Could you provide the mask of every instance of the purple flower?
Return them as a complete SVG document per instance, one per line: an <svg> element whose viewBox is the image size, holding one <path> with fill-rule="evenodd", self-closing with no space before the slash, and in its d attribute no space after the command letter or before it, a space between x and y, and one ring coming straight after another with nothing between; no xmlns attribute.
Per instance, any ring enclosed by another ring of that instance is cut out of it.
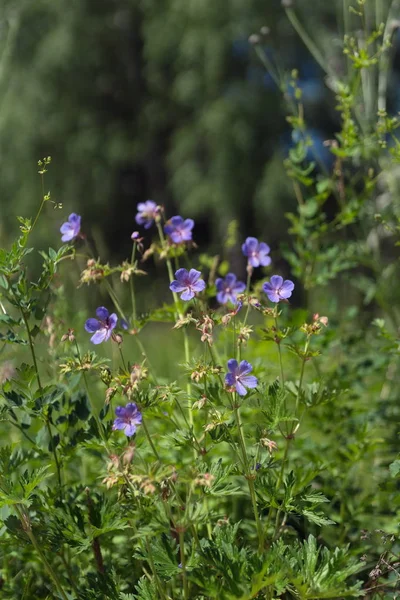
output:
<svg viewBox="0 0 400 600"><path fill-rule="evenodd" d="M117 315L114 312L110 315L108 310L104 307L99 307L96 311L96 315L99 319L92 318L88 319L85 324L85 330L90 333L95 333L91 338L91 342L95 344L99 344L104 341L107 341L111 336L113 330L116 326L118 319Z"/></svg>
<svg viewBox="0 0 400 600"><path fill-rule="evenodd" d="M245 291L246 287L245 283L237 280L236 275L232 273L228 273L224 278L216 278L217 299L220 304L226 304L229 302L234 305L238 304L237 303L237 295Z"/></svg>
<svg viewBox="0 0 400 600"><path fill-rule="evenodd" d="M267 266L271 263L271 259L269 255L270 251L270 247L266 243L262 242L258 242L256 238L252 237L248 237L242 247L243 254L248 258L248 264L252 266L252 267Z"/></svg>
<svg viewBox="0 0 400 600"><path fill-rule="evenodd" d="M262 289L267 295L270 301L277 303L281 300L285 300L290 297L295 286L293 282L289 280L284 281L282 277L278 275L273 275L270 280L270 282L265 282Z"/></svg>
<svg viewBox="0 0 400 600"><path fill-rule="evenodd" d="M176 271L175 275L176 279L170 285L171 290L176 293L181 293L181 299L187 301L192 299L196 293L204 290L206 286L204 280L200 279L201 275L201 272L194 269L190 269L189 273L186 269L182 268Z"/></svg>
<svg viewBox="0 0 400 600"><path fill-rule="evenodd" d="M138 225L143 225L146 230L151 227L158 213L158 207L156 203L152 200L148 200L143 203L139 203L137 206L138 213L136 215L135 220Z"/></svg>
<svg viewBox="0 0 400 600"><path fill-rule="evenodd" d="M126 407L118 406L115 410L116 418L114 421L112 428L114 430L124 430L124 433L129 437L134 435L136 431L138 425L142 424L142 415L139 410L135 403L128 403Z"/></svg>
<svg viewBox="0 0 400 600"><path fill-rule="evenodd" d="M230 359L227 364L229 372L225 376L225 384L231 387L235 387L238 394L242 396L247 394L246 388L254 388L258 386L258 381L256 377L252 375L249 375L253 368L251 364L244 360L239 363L234 359Z"/></svg>
<svg viewBox="0 0 400 600"><path fill-rule="evenodd" d="M170 238L173 243L177 244L192 240L192 230L194 226L194 221L191 219L182 220L184 219L180 216L173 216L167 223L164 227L164 231Z"/></svg>
<svg viewBox="0 0 400 600"><path fill-rule="evenodd" d="M128 330L130 326L129 322L125 319L121 318L120 324L123 330Z"/></svg>
<svg viewBox="0 0 400 600"><path fill-rule="evenodd" d="M81 221L81 216L75 213L71 213L68 218L68 221L62 224L59 231L63 234L61 238L62 242L67 242L71 241L77 237L80 233Z"/></svg>

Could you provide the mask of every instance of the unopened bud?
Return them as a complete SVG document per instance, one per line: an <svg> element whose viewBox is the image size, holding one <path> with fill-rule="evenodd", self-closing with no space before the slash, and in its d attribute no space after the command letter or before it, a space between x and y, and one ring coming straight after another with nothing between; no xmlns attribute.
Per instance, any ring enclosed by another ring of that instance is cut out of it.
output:
<svg viewBox="0 0 400 600"><path fill-rule="evenodd" d="M248 40L250 44L254 45L258 45L260 42L260 36L257 34L252 34L251 36L250 34L249 40Z"/></svg>

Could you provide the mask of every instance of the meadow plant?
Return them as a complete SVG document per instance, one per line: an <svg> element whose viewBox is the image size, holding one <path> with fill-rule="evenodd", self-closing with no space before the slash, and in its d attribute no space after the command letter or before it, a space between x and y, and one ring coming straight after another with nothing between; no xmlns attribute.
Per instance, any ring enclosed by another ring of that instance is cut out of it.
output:
<svg viewBox="0 0 400 600"><path fill-rule="evenodd" d="M41 250L42 268L36 276L30 239L38 220L53 201L44 193L35 219L19 218L20 234L10 249L0 249L1 398L2 442L0 449L0 589L4 599L121 600L209 600L297 598L394 598L399 581L398 514L398 396L396 388L399 353L397 295L392 281L399 268L389 260L400 229L395 196L399 150L394 133L398 120L384 112L379 65L389 45L387 29L379 25L360 37L346 33L344 53L355 71L354 79L342 83L328 62L329 84L335 93L342 126L328 148L335 158L332 173L307 158L308 136L298 136L285 163L299 206L289 216L292 245L282 250L290 269L286 278L279 250L253 237L235 242L242 250L242 265L196 252L196 225L191 218L167 215L163 206L150 199L139 204L132 220L141 229L132 234L132 256L116 266L105 263L90 249L87 220L73 212L61 227L62 243L58 249ZM160 307L141 307L141 287L149 262L168 275L161 294L172 301ZM305 132L305 119L296 74L292 72L289 122L295 131ZM293 1L283 3L290 20L319 63L326 64L295 14ZM365 21L365 1L359 0L351 15ZM334 306L341 289L347 296L342 315ZM42 184L51 159L38 161ZM73 305L67 281L76 266ZM254 47L265 64L258 36Z"/></svg>

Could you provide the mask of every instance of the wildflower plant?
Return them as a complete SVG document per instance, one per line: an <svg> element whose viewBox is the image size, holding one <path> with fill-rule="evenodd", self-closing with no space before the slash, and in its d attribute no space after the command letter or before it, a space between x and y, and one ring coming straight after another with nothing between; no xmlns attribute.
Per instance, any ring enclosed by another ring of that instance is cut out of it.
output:
<svg viewBox="0 0 400 600"><path fill-rule="evenodd" d="M20 233L12 248L0 250L0 320L3 361L0 370L0 416L4 442L0 448L0 496L2 539L0 546L0 585L4 599L30 598L144 600L210 600L300 598L392 597L398 583L398 494L394 480L400 472L397 449L398 306L385 293L385 278L391 277L383 250L372 257L365 238L378 195L377 172L382 144L375 144L391 126L379 95L375 99L380 107L376 121L368 104L369 120L359 127L353 95L386 51L380 27L360 44L346 38L345 55L361 73L350 86L333 79L343 127L330 147L336 163L332 173L317 172L316 164L307 165L305 141L300 137L285 163L299 206L289 217L293 245L284 249L285 267L279 250L251 236L236 243L243 263L225 265L216 259L195 254L196 225L191 218L167 215L162 205L150 200L139 204L131 224L145 230L131 234L132 254L116 267L96 256L85 235L78 254L73 242L89 225L75 213L61 226L62 246L40 252L41 271L35 280L30 261L32 231L52 201L44 193L35 219L19 219ZM339 315L323 291L330 281L357 289L366 306L374 297L379 315L370 327L350 304ZM144 312L140 294L149 261L164 267L170 283L163 286L164 305ZM306 124L294 73L290 100L290 125L303 131ZM311 50L316 50L302 28L292 3L284 2L289 19ZM81 271L75 278L77 313L72 310L66 281L73 265ZM323 209L331 193L337 200L338 215L329 223ZM398 220L390 213L377 218L397 236ZM50 162L48 156L38 164L42 183ZM365 274L366 265L379 277L380 288ZM358 163L359 178L352 179L353 158ZM264 54L256 41L255 49L266 65ZM342 234L351 224L354 239ZM358 1L358 10L363 14L365 1ZM398 161L396 145L390 156Z"/></svg>

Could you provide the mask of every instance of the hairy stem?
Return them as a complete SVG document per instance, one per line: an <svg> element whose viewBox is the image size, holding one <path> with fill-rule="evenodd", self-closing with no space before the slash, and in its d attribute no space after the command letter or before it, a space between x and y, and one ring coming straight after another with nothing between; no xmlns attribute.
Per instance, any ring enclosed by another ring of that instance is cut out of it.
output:
<svg viewBox="0 0 400 600"><path fill-rule="evenodd" d="M16 504L15 509L21 521L22 527L32 544L39 558L48 574L53 581L58 592L63 600L68 600L68 596L64 590L60 580L45 556L33 532L29 516L22 507Z"/></svg>

